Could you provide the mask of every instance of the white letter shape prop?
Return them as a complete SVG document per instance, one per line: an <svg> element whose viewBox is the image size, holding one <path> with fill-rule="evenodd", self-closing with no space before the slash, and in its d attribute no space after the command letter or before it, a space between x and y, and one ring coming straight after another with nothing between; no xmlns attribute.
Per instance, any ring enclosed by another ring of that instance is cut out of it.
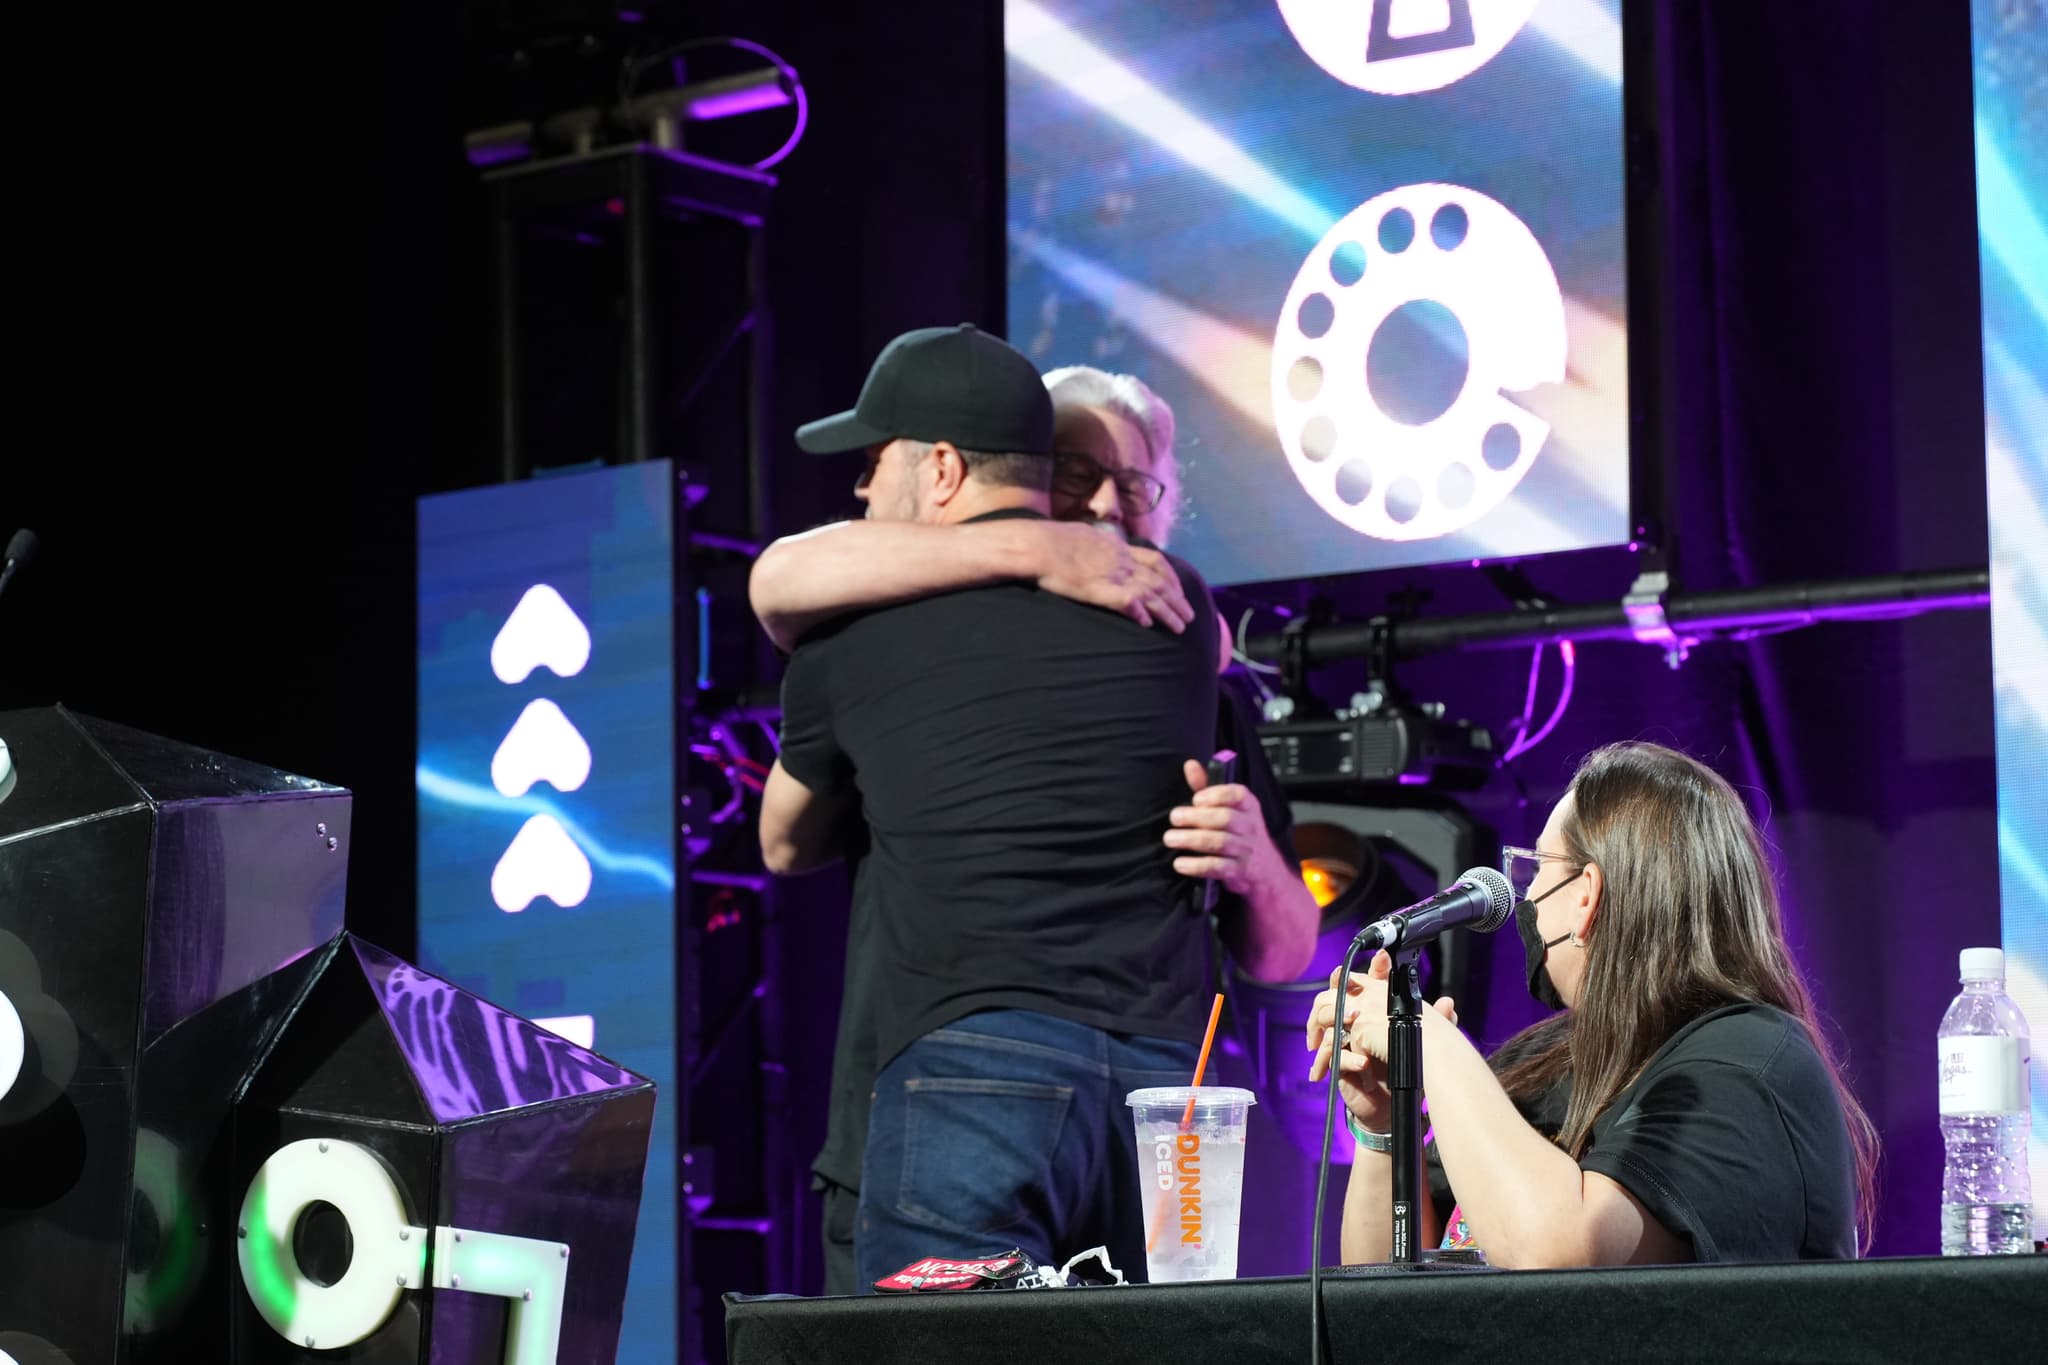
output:
<svg viewBox="0 0 2048 1365"><path fill-rule="evenodd" d="M588 1050L595 1049L595 1031L594 1016L587 1015L535 1018L531 1022Z"/></svg>
<svg viewBox="0 0 2048 1365"><path fill-rule="evenodd" d="M544 582L528 588L495 637L490 656L494 675L509 686L522 682L537 667L544 666L565 679L579 673L587 664L591 651L591 638L586 626L556 590Z"/></svg>
<svg viewBox="0 0 2048 1365"><path fill-rule="evenodd" d="M588 744L556 704L545 697L530 701L500 744L490 766L493 785L503 797L522 796L538 782L545 781L562 793L580 789L590 774L593 759Z"/></svg>
<svg viewBox="0 0 2048 1365"><path fill-rule="evenodd" d="M1332 0L1279 0L1280 13L1302 50L1331 76L1356 88L1384 95L1404 95L1439 89L1472 74L1498 54L1524 26L1537 6L1537 0Z"/></svg>
<svg viewBox="0 0 2048 1365"><path fill-rule="evenodd" d="M572 908L586 899L592 885L592 869L586 856L553 815L537 814L525 823L497 863L491 881L493 900L502 911L513 914L524 910L534 899L544 896L564 908Z"/></svg>

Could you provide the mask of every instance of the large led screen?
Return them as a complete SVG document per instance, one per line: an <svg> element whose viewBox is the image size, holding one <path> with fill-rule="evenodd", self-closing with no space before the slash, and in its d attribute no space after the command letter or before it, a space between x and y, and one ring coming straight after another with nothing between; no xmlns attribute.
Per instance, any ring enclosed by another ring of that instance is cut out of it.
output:
<svg viewBox="0 0 2048 1365"><path fill-rule="evenodd" d="M1007 0L1009 337L1045 369L1077 363L1138 375L1175 408L1187 502L1171 542L1215 582L1234 583L1576 549L1626 541L1629 515L1621 0Z"/></svg>

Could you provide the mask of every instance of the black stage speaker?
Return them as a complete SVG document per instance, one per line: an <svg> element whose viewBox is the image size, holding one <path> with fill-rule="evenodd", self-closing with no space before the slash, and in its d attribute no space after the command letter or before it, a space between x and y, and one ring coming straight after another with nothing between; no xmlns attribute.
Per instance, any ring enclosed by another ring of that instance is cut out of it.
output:
<svg viewBox="0 0 2048 1365"><path fill-rule="evenodd" d="M615 1354L654 1106L652 1083L345 933L319 955L310 985L236 1106L234 1118L237 1259L246 1293L237 1295L231 1360L237 1365L343 1358L353 1362L610 1365Z"/></svg>
<svg viewBox="0 0 2048 1365"><path fill-rule="evenodd" d="M0 714L0 1354L19 1365L312 1361L535 1365L613 1360L653 1110L652 1083L341 932L351 796L338 788L51 708Z"/></svg>
<svg viewBox="0 0 2048 1365"><path fill-rule="evenodd" d="M232 1095L276 1030L319 949L341 929L351 797L344 790L54 708L0 714L12 778L0 806L0 1016L19 1020L20 1054L0 1098L0 1333L17 1359L99 1362L203 1359L225 1339L233 1261L221 1236L229 1224L227 1123Z"/></svg>

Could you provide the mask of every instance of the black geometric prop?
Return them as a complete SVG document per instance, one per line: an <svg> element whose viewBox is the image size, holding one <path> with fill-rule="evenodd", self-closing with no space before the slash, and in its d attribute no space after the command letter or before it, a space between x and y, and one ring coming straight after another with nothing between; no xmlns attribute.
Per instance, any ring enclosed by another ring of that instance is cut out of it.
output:
<svg viewBox="0 0 2048 1365"><path fill-rule="evenodd" d="M615 1352L655 1098L652 1083L341 931L351 796L341 789L49 707L0 719L0 1298L0 1351L21 1365L343 1360L470 1365L610 1362Z"/></svg>
<svg viewBox="0 0 2048 1365"><path fill-rule="evenodd" d="M312 983L235 1107L234 1182L241 1192L237 1260L246 1290L237 1303L231 1358L238 1365L268 1365L346 1347L348 1360L366 1362L610 1362L614 1357L653 1112L652 1083L345 933L320 955Z"/></svg>
<svg viewBox="0 0 2048 1365"><path fill-rule="evenodd" d="M231 1096L285 1015L308 956L341 928L351 799L347 791L55 708L0 713L11 779L0 803L0 995L20 1024L21 1051L0 1107L0 1332L74 1365L116 1361L193 1360L224 1341L230 1283L220 1233L227 1220L226 1125Z"/></svg>

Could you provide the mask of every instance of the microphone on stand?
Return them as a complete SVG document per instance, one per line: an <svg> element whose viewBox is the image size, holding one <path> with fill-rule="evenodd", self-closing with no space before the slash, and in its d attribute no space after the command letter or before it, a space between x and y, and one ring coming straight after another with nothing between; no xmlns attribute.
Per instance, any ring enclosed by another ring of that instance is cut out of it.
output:
<svg viewBox="0 0 2048 1365"><path fill-rule="evenodd" d="M1385 949L1396 954L1388 988L1387 1079L1392 1105L1392 1121L1384 1150L1391 1155L1390 1206L1391 1266L1411 1269L1427 1259L1419 1245L1422 1200L1428 1195L1423 1178L1421 1112L1421 1000L1414 951L1401 952L1450 929L1468 927L1482 933L1497 930L1512 916L1516 899L1509 879L1491 867L1475 867L1464 872L1445 890L1369 924L1355 936L1340 970L1348 974L1359 952ZM1310 1270L1312 1315L1319 1315L1324 1205L1327 1193L1330 1149L1338 1103L1339 1070L1334 1039L1326 1087L1322 1159L1318 1165Z"/></svg>
<svg viewBox="0 0 2048 1365"><path fill-rule="evenodd" d="M6 586L18 569L33 559L39 546L39 540L34 532L25 527L16 531L7 544L4 566L0 566L0 592L4 592Z"/></svg>
<svg viewBox="0 0 2048 1365"><path fill-rule="evenodd" d="M1514 913L1515 896L1507 878L1495 869L1483 866L1468 869L1448 888L1420 902L1383 917L1362 929L1354 941L1357 947L1368 951L1411 945L1453 929L1464 928L1483 933L1500 929Z"/></svg>

